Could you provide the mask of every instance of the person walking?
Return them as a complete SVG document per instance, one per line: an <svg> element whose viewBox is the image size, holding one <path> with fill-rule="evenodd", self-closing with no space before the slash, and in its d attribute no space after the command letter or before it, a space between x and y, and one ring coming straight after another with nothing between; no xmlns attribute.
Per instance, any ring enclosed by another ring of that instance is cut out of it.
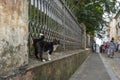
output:
<svg viewBox="0 0 120 80"><path fill-rule="evenodd" d="M99 44L96 44L96 53L100 53L100 49Z"/></svg>
<svg viewBox="0 0 120 80"><path fill-rule="evenodd" d="M106 42L105 47L105 53L107 53L108 55L108 50L109 46L108 42Z"/></svg>
<svg viewBox="0 0 120 80"><path fill-rule="evenodd" d="M96 52L96 43L97 42L93 41L92 46L92 51L95 52Z"/></svg>
<svg viewBox="0 0 120 80"><path fill-rule="evenodd" d="M113 58L115 53L116 47L116 45L114 41L114 38L112 38L109 44L109 50L110 54L107 56Z"/></svg>
<svg viewBox="0 0 120 80"><path fill-rule="evenodd" d="M117 44L117 49L120 54L120 39Z"/></svg>

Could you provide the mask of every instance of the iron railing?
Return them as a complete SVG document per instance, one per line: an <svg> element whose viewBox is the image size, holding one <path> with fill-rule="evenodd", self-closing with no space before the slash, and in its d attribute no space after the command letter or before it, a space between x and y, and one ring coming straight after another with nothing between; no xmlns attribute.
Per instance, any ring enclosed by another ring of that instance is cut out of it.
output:
<svg viewBox="0 0 120 80"><path fill-rule="evenodd" d="M31 44L32 38L39 38L39 34L42 32L45 36L45 40L48 41L52 41L54 39L60 40L60 41L62 48L67 49L67 48L76 49L81 48L82 35L82 31L79 24L78 23L75 17L74 16L66 6L64 1L60 0L29 0L29 35L30 33L29 38L29 48L31 48L32 45ZM32 49L28 49L30 50Z"/></svg>

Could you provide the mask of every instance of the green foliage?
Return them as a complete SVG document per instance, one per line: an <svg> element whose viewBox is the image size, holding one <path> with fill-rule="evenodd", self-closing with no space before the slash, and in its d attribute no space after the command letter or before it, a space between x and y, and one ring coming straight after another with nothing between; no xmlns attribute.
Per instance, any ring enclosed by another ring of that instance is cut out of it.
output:
<svg viewBox="0 0 120 80"><path fill-rule="evenodd" d="M86 25L87 33L88 33L92 35L94 35L94 33L96 30L100 31L98 30L102 30L103 26L102 28L99 28L99 24L100 25L102 26L107 24L107 20L106 22L103 18L103 14L106 12L109 14L116 11L115 6L116 0L66 0L66 4L68 5L72 12L74 12L74 13L76 16L80 24L82 22Z"/></svg>

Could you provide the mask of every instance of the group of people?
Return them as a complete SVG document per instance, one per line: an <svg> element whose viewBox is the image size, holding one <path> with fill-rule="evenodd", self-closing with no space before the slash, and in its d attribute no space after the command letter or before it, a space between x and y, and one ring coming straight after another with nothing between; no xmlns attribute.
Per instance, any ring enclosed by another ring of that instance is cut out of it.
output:
<svg viewBox="0 0 120 80"><path fill-rule="evenodd" d="M93 52L98 53L106 53L108 56L109 57L113 58L115 54L116 51L120 52L120 40L117 42L114 41L114 38L112 38L110 42L107 42L103 44L100 46L97 44L96 43L94 40L92 47Z"/></svg>

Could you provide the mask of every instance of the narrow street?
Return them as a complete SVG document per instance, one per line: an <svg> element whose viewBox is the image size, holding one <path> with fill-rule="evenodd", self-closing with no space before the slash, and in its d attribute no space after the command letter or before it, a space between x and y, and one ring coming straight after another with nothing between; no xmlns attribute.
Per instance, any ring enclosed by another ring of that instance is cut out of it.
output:
<svg viewBox="0 0 120 80"><path fill-rule="evenodd" d="M120 80L120 53L116 53L114 58L108 58L106 54L104 53L105 54L100 54L92 53L86 60L82 65L82 66L79 67L77 71L73 74L69 80Z"/></svg>

